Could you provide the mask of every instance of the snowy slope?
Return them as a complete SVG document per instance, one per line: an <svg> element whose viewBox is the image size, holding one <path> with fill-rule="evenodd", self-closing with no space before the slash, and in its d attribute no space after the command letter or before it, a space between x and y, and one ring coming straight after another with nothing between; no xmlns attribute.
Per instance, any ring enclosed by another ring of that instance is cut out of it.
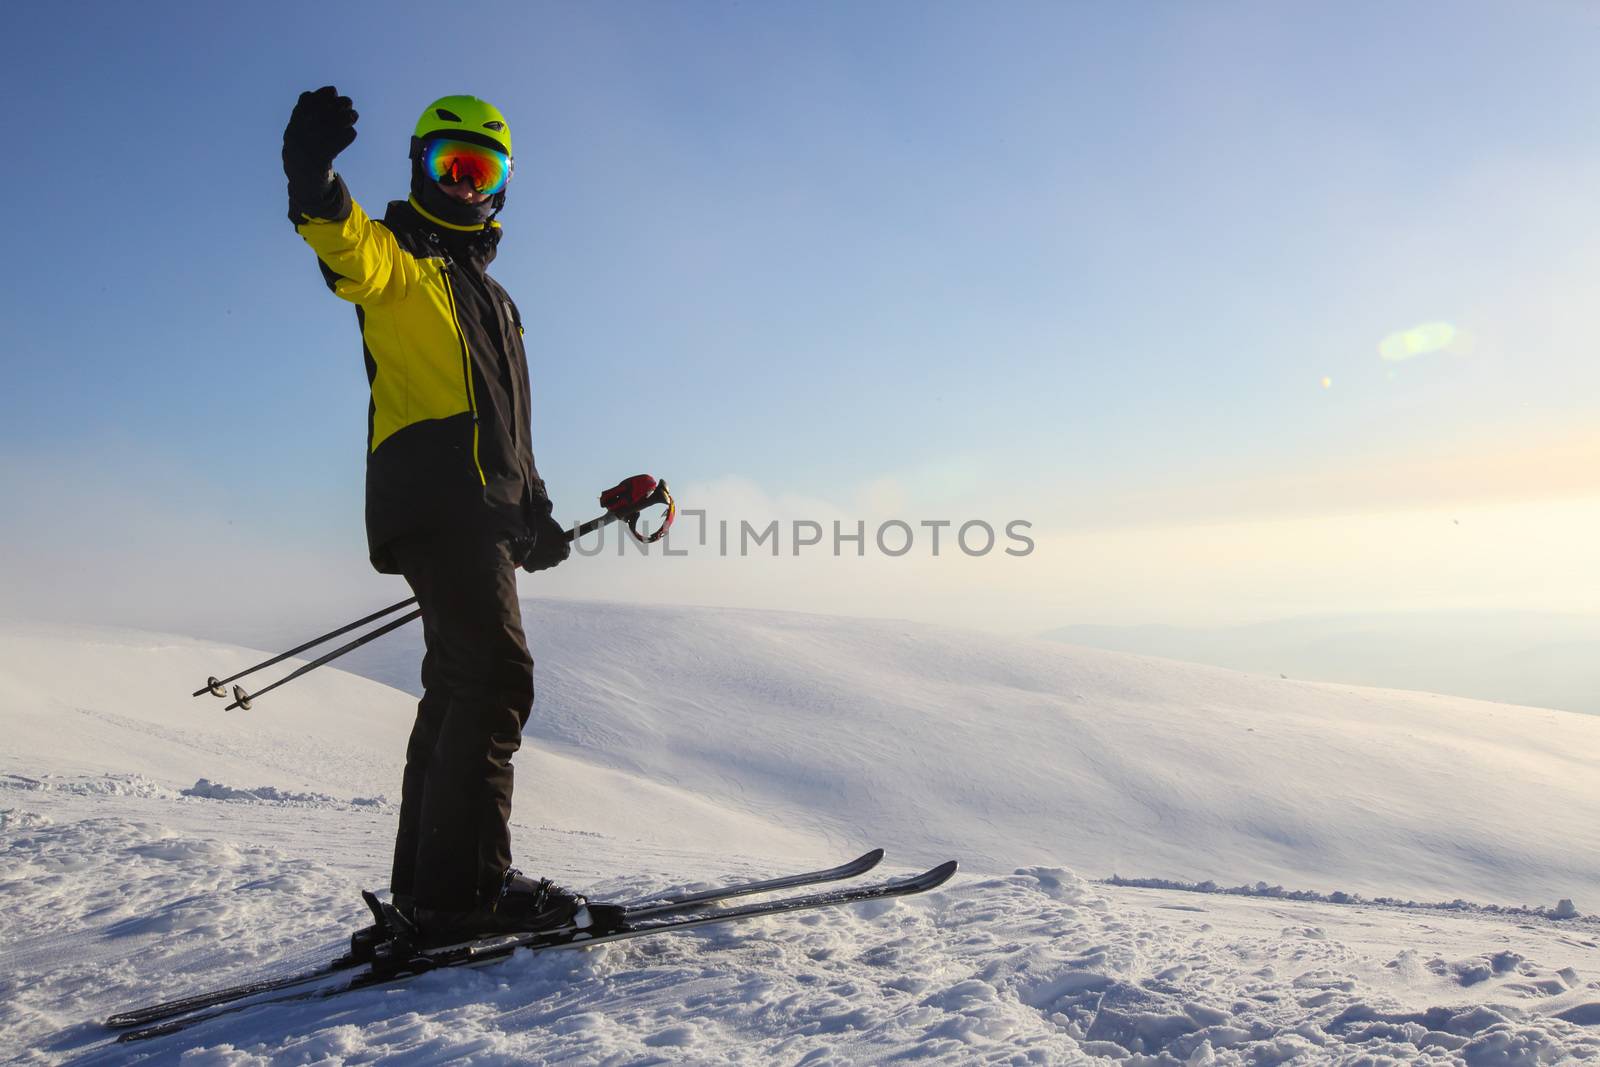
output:
<svg viewBox="0 0 1600 1067"><path fill-rule="evenodd" d="M524 609L537 658L541 704L528 730L545 744L856 842L882 836L919 862L957 855L970 867L1002 872L1023 864L1061 864L1086 873L1234 882L1263 879L1309 889L1547 904L1564 897L1600 899L1600 718L1413 693L1284 680L1116 653L897 622L762 612L527 601ZM408 629L350 667L400 687L413 687L419 632Z"/></svg>
<svg viewBox="0 0 1600 1067"><path fill-rule="evenodd" d="M126 789L156 791L192 790L202 779L223 789L260 789L304 797L307 803L352 803L359 808L397 804L405 746L414 712L414 701L386 686L335 670L318 671L266 697L253 711L224 713L222 700L189 697L210 675L227 676L267 657L260 652L168 635L152 635L82 627L0 626L0 707L7 739L0 771L33 778L40 767L57 776L133 775ZM710 832L741 849L782 854L817 844L761 817L710 805L698 795L530 746L517 760L519 782L537 824L674 845L696 845ZM123 788L47 782L61 789Z"/></svg>
<svg viewBox="0 0 1600 1067"><path fill-rule="evenodd" d="M950 847L966 870L947 890L921 898L429 975L394 989L240 1013L140 1047L115 1046L93 1021L118 1007L319 960L360 916L355 887L382 885L410 697L361 678L321 671L241 715L187 691L258 656L200 640L36 625L0 629L0 1051L22 1062L161 1063L836 1063L1512 1063L1600 1062L1600 921L1240 898L1093 885L1079 875L1108 873L1288 880L1297 886L1398 891L1408 886L1508 903L1568 896L1594 911L1592 796L1561 780L1595 751L1585 719L1415 695L1286 683L1155 661L887 623L749 613L529 604L540 666L539 737L520 754L516 854L570 884L613 898L806 866L881 837L896 871L974 833L988 842ZM362 666L398 680L415 670L398 638ZM1417 828L1426 876L1392 861ZM1504 882L1518 855L1536 875Z"/></svg>

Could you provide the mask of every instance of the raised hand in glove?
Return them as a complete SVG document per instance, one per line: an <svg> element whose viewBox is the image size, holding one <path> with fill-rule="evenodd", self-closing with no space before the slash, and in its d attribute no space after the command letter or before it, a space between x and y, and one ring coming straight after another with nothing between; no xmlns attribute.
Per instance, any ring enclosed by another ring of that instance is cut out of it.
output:
<svg viewBox="0 0 1600 1067"><path fill-rule="evenodd" d="M314 91L302 92L293 110L284 134L282 155L285 174L289 181L290 197L298 204L315 205L326 202L332 180L333 159L355 139L358 115L349 97L340 96L334 86L325 86Z"/></svg>
<svg viewBox="0 0 1600 1067"><path fill-rule="evenodd" d="M531 540L518 543L525 546L520 564L523 569L531 573L554 568L570 556L570 543L567 531L549 515L536 519L530 531Z"/></svg>

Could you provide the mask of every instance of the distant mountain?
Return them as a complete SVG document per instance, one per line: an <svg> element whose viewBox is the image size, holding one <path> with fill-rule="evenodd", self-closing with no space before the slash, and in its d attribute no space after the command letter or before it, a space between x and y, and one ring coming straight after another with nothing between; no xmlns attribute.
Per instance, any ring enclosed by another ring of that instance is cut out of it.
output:
<svg viewBox="0 0 1600 1067"><path fill-rule="evenodd" d="M1075 625L1051 630L1040 636L1077 645L1160 657L1274 676L1427 691L1499 702L1600 714L1600 616L1524 613L1407 613L1295 618L1243 626L1211 628Z"/></svg>

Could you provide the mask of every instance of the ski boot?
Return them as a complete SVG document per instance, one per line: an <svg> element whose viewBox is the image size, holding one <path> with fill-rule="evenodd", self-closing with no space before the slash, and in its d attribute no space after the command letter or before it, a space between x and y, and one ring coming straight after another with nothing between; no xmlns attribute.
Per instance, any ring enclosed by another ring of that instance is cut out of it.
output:
<svg viewBox="0 0 1600 1067"><path fill-rule="evenodd" d="M546 932L595 929L597 918L611 929L619 928L622 918L621 908L609 905L590 905L585 897L564 889L546 878L532 879L513 868L506 872L497 897L492 901L466 911L450 911L422 908L416 910L415 923L419 936L416 945L426 949L505 935L537 934Z"/></svg>

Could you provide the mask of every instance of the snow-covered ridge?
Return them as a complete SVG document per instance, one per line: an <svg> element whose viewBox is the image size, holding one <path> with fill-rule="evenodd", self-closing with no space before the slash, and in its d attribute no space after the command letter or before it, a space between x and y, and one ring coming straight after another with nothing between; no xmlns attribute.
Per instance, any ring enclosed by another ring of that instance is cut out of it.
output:
<svg viewBox="0 0 1600 1067"><path fill-rule="evenodd" d="M1600 906L1600 717L1407 692L1285 680L1125 654L899 622L778 613L528 600L523 608L536 658L540 701L528 731L538 744L684 787L855 843L894 842L915 862L959 856L968 868L1001 872L1034 863L1064 865L1085 874L1242 883L1264 880L1310 891L1549 907L1568 897L1588 911ZM402 688L413 687L420 632L404 629L348 667Z"/></svg>

